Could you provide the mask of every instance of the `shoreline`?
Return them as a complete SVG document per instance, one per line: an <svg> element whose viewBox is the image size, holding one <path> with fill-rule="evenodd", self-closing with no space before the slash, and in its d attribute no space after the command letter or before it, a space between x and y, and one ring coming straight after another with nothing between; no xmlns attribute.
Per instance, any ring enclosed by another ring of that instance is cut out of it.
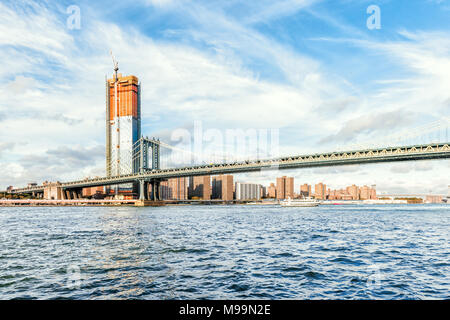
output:
<svg viewBox="0 0 450 320"><path fill-rule="evenodd" d="M30 200L19 199L17 200L9 199L7 200L0 200L0 207L68 207L115 207L119 206L124 207L135 207L140 200L89 200L91 199L81 200ZM233 202L217 200L216 201L206 200L202 201L198 200L170 200L168 201L158 201L158 204L164 206L185 206L208 205L236 205L263 206L272 205L277 206L279 202L273 201L265 201L257 202L253 201L245 203L245 202ZM324 201L320 202L320 206L331 206L366 205L380 205L403 204L419 204L423 205L434 204L450 204L445 202L439 203L409 203L405 200L372 200L368 201L364 200L350 201Z"/></svg>

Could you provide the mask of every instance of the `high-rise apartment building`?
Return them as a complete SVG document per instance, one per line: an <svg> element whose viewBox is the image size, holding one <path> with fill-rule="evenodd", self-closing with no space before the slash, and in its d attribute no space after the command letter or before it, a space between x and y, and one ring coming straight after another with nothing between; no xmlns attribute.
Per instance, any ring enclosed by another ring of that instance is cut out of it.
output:
<svg viewBox="0 0 450 320"><path fill-rule="evenodd" d="M261 198L266 198L267 196L267 188L265 186L261 186Z"/></svg>
<svg viewBox="0 0 450 320"><path fill-rule="evenodd" d="M188 189L187 182L187 178L185 177L180 177L178 178L174 178L168 179L168 184L170 195L169 199L174 200L185 200L188 198L188 194L187 189Z"/></svg>
<svg viewBox="0 0 450 320"><path fill-rule="evenodd" d="M257 184L246 183L242 183L236 182L235 187L236 200L260 200L261 198L261 185Z"/></svg>
<svg viewBox="0 0 450 320"><path fill-rule="evenodd" d="M285 199L285 178L283 177L278 177L276 180L276 198L279 199Z"/></svg>
<svg viewBox="0 0 450 320"><path fill-rule="evenodd" d="M163 200L167 200L171 199L171 191L169 188L168 181L162 181L160 182L159 191L160 199Z"/></svg>
<svg viewBox="0 0 450 320"><path fill-rule="evenodd" d="M276 187L274 183L271 183L269 187L267 189L267 197L270 198L276 198Z"/></svg>
<svg viewBox="0 0 450 320"><path fill-rule="evenodd" d="M196 198L204 200L210 200L211 198L211 187L210 176L196 176L192 177L189 177L189 188L188 186L189 194L189 199Z"/></svg>
<svg viewBox="0 0 450 320"><path fill-rule="evenodd" d="M286 177L285 184L286 182L285 193L285 198L295 198L294 189L294 178L292 177Z"/></svg>
<svg viewBox="0 0 450 320"><path fill-rule="evenodd" d="M372 185L371 187L370 194L370 199L376 200L377 199L376 192L376 185Z"/></svg>
<svg viewBox="0 0 450 320"><path fill-rule="evenodd" d="M357 186L353 184L353 185L346 188L347 192L352 198L352 200L359 200L360 198L360 192L358 186Z"/></svg>
<svg viewBox="0 0 450 320"><path fill-rule="evenodd" d="M232 201L233 199L233 176L231 175L221 175L214 177L212 181L212 199L220 199L226 201Z"/></svg>
<svg viewBox="0 0 450 320"><path fill-rule="evenodd" d="M311 197L312 195L311 189L311 185L305 184L304 184L300 186L300 196L303 197Z"/></svg>
<svg viewBox="0 0 450 320"><path fill-rule="evenodd" d="M371 190L368 186L364 185L362 188L361 186L359 190L360 196L360 200L366 200L370 199L371 195Z"/></svg>
<svg viewBox="0 0 450 320"><path fill-rule="evenodd" d="M288 197L293 198L294 198L294 178L292 177L288 177L285 176L277 178L276 183L277 183L276 188L276 198L279 199L287 199Z"/></svg>
<svg viewBox="0 0 450 320"><path fill-rule="evenodd" d="M319 183L315 185L315 197L316 199L325 200L327 195L326 189L326 185L322 183Z"/></svg>
<svg viewBox="0 0 450 320"><path fill-rule="evenodd" d="M137 77L132 75L128 76L124 76L116 73L113 78L106 81L106 172L107 176L112 176L126 174L133 173L132 162L133 145L141 136L140 84Z"/></svg>

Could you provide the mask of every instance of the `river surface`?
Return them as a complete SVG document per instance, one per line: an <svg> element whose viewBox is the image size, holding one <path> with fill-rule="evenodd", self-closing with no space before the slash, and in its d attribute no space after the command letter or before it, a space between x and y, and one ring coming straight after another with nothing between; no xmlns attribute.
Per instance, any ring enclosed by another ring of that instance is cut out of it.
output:
<svg viewBox="0 0 450 320"><path fill-rule="evenodd" d="M315 208L283 208L276 206L252 206L194 205L138 208L132 207L60 207L0 208L0 298L51 299L63 298L76 299L450 299L450 205L370 205L322 206Z"/></svg>

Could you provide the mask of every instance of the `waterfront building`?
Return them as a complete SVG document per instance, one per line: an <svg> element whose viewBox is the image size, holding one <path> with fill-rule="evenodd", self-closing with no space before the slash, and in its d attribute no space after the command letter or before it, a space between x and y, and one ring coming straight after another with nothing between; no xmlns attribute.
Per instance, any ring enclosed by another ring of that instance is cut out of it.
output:
<svg viewBox="0 0 450 320"><path fill-rule="evenodd" d="M360 200L366 200L370 199L371 192L370 194L370 188L368 186L364 185L363 187L359 188Z"/></svg>
<svg viewBox="0 0 450 320"><path fill-rule="evenodd" d="M93 187L83 188L82 191L82 196L85 197L92 197L95 195L101 194L105 194L105 187L101 186L96 186L98 187Z"/></svg>
<svg viewBox="0 0 450 320"><path fill-rule="evenodd" d="M442 196L427 195L425 198L425 203L434 203L434 204L438 203L442 203L443 201L443 200Z"/></svg>
<svg viewBox="0 0 450 320"><path fill-rule="evenodd" d="M358 200L360 199L360 195L359 188L355 185L353 184L352 186L348 186L346 189L347 193L352 197L352 200Z"/></svg>
<svg viewBox="0 0 450 320"><path fill-rule="evenodd" d="M375 200L377 200L376 191L376 185L372 185L371 189L370 190L370 199Z"/></svg>
<svg viewBox="0 0 450 320"><path fill-rule="evenodd" d="M124 76L116 71L112 79L106 79L106 177L133 173L137 170L132 166L133 152L133 145L141 136L141 116L140 93L140 84L137 77L132 75L128 76ZM123 191L130 192L133 190L133 183L116 186L114 193L116 197ZM111 193L107 190L107 194Z"/></svg>
<svg viewBox="0 0 450 320"><path fill-rule="evenodd" d="M106 81L106 92L107 96L106 103L106 172L107 176L112 176L133 173L133 169L130 164L133 163L132 158L133 145L141 136L140 88L140 85L137 77L132 75L128 76L124 76L120 73L111 78Z"/></svg>
<svg viewBox="0 0 450 320"><path fill-rule="evenodd" d="M292 177L286 177L285 198L295 198L294 187L294 178Z"/></svg>
<svg viewBox="0 0 450 320"><path fill-rule="evenodd" d="M274 183L271 183L269 187L267 189L267 197L270 198L276 198L276 187Z"/></svg>
<svg viewBox="0 0 450 320"><path fill-rule="evenodd" d="M266 198L267 196L267 188L265 186L261 186L261 198Z"/></svg>
<svg viewBox="0 0 450 320"><path fill-rule="evenodd" d="M345 189L334 190L328 189L327 194L326 192L327 199L332 200L377 200L376 191L376 185L359 187L355 185L351 185L353 186L349 186Z"/></svg>
<svg viewBox="0 0 450 320"><path fill-rule="evenodd" d="M209 175L207 176L201 176L189 177L189 188L188 186L189 194L189 199L195 199L210 200L211 198L211 188L210 177Z"/></svg>
<svg viewBox="0 0 450 320"><path fill-rule="evenodd" d="M322 183L319 183L315 185L315 193L314 195L316 199L325 200L326 198L326 185Z"/></svg>
<svg viewBox="0 0 450 320"><path fill-rule="evenodd" d="M169 199L172 200L186 200L188 195L188 191L187 178L185 177L181 177L177 178L174 178L168 179L169 195L170 193Z"/></svg>
<svg viewBox="0 0 450 320"><path fill-rule="evenodd" d="M308 197L312 196L311 189L311 185L305 184L304 184L300 186L300 197Z"/></svg>
<svg viewBox="0 0 450 320"><path fill-rule="evenodd" d="M285 181L284 177L280 177L276 179L276 198L279 199L285 199Z"/></svg>
<svg viewBox="0 0 450 320"><path fill-rule="evenodd" d="M236 200L260 200L261 198L261 185L258 184L244 183L237 182L235 185L235 190Z"/></svg>
<svg viewBox="0 0 450 320"><path fill-rule="evenodd" d="M294 198L294 178L292 177L288 177L284 176L276 179L276 198L279 199L287 199L288 197L293 198Z"/></svg>
<svg viewBox="0 0 450 320"><path fill-rule="evenodd" d="M212 181L212 199L220 199L226 201L232 201L233 199L233 176L231 175L221 175L214 177Z"/></svg>
<svg viewBox="0 0 450 320"><path fill-rule="evenodd" d="M337 200L340 196L339 191L335 190L330 190L328 197L328 200Z"/></svg>
<svg viewBox="0 0 450 320"><path fill-rule="evenodd" d="M160 184L159 191L160 199L163 200L167 200L171 199L171 191L169 188L168 181L161 181Z"/></svg>

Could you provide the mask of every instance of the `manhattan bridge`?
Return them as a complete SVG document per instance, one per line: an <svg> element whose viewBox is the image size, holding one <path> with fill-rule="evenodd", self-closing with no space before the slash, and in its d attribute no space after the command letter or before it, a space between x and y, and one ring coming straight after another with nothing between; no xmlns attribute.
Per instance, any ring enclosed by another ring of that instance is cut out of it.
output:
<svg viewBox="0 0 450 320"><path fill-rule="evenodd" d="M158 193L160 182L171 178L242 173L274 170L295 169L377 163L442 159L450 159L450 141L449 136L450 118L443 117L439 120L413 129L406 130L370 141L366 141L353 145L340 147L328 152L305 154L297 154L267 158L257 154L251 158L241 159L215 153L209 156L199 157L189 148L174 146L154 138L144 137L141 132L141 84L136 76L123 76L118 72L118 65L113 56L115 74L112 79L106 80L106 176L86 179L30 186L23 188L12 188L7 191L14 194L45 194L46 188L57 188L62 199L71 199L72 195L80 195L82 188L102 186L115 189L117 195L122 185L133 186L140 200L160 200ZM173 159L184 159L174 163ZM148 192L150 185L152 192Z"/></svg>

